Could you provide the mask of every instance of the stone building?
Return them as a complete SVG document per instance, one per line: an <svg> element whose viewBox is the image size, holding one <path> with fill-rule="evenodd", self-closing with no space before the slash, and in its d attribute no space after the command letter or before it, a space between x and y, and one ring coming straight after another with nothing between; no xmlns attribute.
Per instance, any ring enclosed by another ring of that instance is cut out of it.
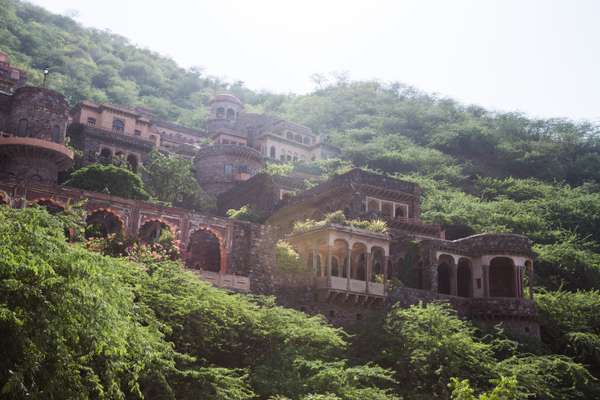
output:
<svg viewBox="0 0 600 400"><path fill-rule="evenodd" d="M298 191L294 197L276 199L277 180L258 175L219 197L220 204L248 203L260 210L270 211L265 223L276 230L278 237L285 237L299 253L309 272L295 277L285 276L277 278L275 289L279 300L284 304L323 314L335 323L347 324L383 308L385 304L400 303L406 306L422 301L444 300L453 304L460 314L488 325L502 322L516 334L539 336L536 312L533 301L533 254L530 241L524 236L512 234L481 234L454 240L445 240L441 227L423 223L420 218L420 188L415 184L355 169L305 191ZM384 220L390 230L384 234L333 223L318 226L307 231L296 232L292 230L295 222L309 219L322 220L327 214L341 209L348 220ZM528 282L529 298L525 298L524 284Z"/></svg>
<svg viewBox="0 0 600 400"><path fill-rule="evenodd" d="M216 144L204 147L198 150L194 159L197 180L201 187L207 192L214 195L218 195L234 187L239 183L249 179L256 174L265 166L264 159L258 151L248 146L232 144Z"/></svg>
<svg viewBox="0 0 600 400"><path fill-rule="evenodd" d="M339 150L332 146L322 143L319 135L315 133L308 127L268 115L244 112L244 106L238 98L230 94L217 94L210 104L211 108L210 115L207 125L207 131L215 144L232 144L252 147L261 153L264 158L276 161L313 161L329 158L339 154Z"/></svg>
<svg viewBox="0 0 600 400"><path fill-rule="evenodd" d="M27 79L27 76L25 72L15 67L11 66L9 57L6 53L0 52L0 93L9 94L13 92L16 89L24 85Z"/></svg>
<svg viewBox="0 0 600 400"><path fill-rule="evenodd" d="M0 180L13 180L21 182L41 182L52 183L57 181L58 173L67 169L72 165L73 157L73 152L65 146L65 134L68 118L68 104L64 96L51 90L35 87L20 87L11 94L0 93Z"/></svg>
<svg viewBox="0 0 600 400"><path fill-rule="evenodd" d="M56 185L58 173L71 165L74 153L65 146L65 132L69 116L68 104L61 94L43 88L22 87L0 94L0 202L16 208L38 204L55 213L76 200L86 199L87 225L101 235L119 233L147 242L155 241L166 229L170 232L187 267L202 279L230 290L275 295L279 303L310 313L321 313L334 323L346 326L393 304L409 305L421 301L448 301L464 316L486 325L502 322L515 333L538 336L537 314L533 301L533 254L530 241L526 237L510 234L482 234L447 240L440 226L425 223L421 220L420 203L421 190L416 184L357 169L334 177L305 191L302 178L276 177L259 173L270 154L270 146L275 146L275 153L297 158L320 157L314 150L324 148L310 130L268 117L244 113L242 102L230 95L218 95L212 103L214 115L208 125L215 144L199 148L193 147L201 137L188 131L198 181L207 191L217 194L220 212L248 204L261 214L263 225L241 221ZM162 138L176 133L181 127L153 122L148 113L114 106L83 102L71 112L73 122L68 130L74 144L87 151L88 162L122 155L134 171L149 151L161 147ZM276 266L276 242L284 238L298 251L304 267L301 271L282 271ZM302 230L294 230L294 223L308 219L319 221L335 211L342 211L345 217L339 221L321 222ZM356 227L348 220L384 220L389 229L384 233ZM271 140L280 137L296 147L282 147Z"/></svg>

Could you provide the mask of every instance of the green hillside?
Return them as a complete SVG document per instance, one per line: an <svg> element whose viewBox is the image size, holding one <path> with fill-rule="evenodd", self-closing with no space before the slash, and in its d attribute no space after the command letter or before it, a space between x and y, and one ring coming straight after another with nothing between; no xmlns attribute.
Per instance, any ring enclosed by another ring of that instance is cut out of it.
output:
<svg viewBox="0 0 600 400"><path fill-rule="evenodd" d="M383 321L369 321L351 337L315 318L274 306L269 300L228 295L197 282L175 263L145 257L105 257L96 253L106 250L84 242L67 246L62 237L66 217L49 216L41 210L0 210L0 399L42 398L261 399L411 399L450 398L472 400L471 387L477 394L497 390L486 399L582 399L599 397L600 345L600 149L597 124L560 119L533 119L518 113L499 113L428 94L401 83L357 82L338 77L320 81L317 89L306 95L284 95L253 91L240 82L228 83L179 66L172 60L136 46L112 33L83 27L73 20L17 0L0 0L0 50L10 54L13 64L28 71L31 84L41 84L41 69L50 68L49 87L64 93L72 104L84 99L150 108L161 117L189 126L203 127L208 101L217 90L229 90L241 98L249 111L272 113L311 127L343 151L340 159L314 164L325 176L355 165L419 183L423 187L422 216L426 222L442 224L450 239L480 232L513 232L528 235L535 243L537 300L542 317L542 343L516 342L499 333L484 335L439 305L392 311Z"/></svg>

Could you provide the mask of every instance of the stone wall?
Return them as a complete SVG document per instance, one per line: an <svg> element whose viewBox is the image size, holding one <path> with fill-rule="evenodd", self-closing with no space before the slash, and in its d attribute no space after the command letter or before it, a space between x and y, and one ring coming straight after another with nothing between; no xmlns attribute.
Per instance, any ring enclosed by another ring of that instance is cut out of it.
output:
<svg viewBox="0 0 600 400"><path fill-rule="evenodd" d="M11 100L11 109L6 125L7 131L18 136L24 136L47 140L57 143L64 143L66 129L69 113L69 106L65 98L59 93L51 90L35 87L23 87L17 89Z"/></svg>
<svg viewBox="0 0 600 400"><path fill-rule="evenodd" d="M207 192L216 196L223 192L232 188L237 183L248 179L259 171L264 167L264 162L262 157L259 152L247 146L229 145L212 145L199 150L194 160L194 164L196 171L196 177L201 187Z"/></svg>
<svg viewBox="0 0 600 400"><path fill-rule="evenodd" d="M99 210L105 210L116 216L122 223L125 235L137 236L141 227L148 221L160 221L167 225L180 245L181 253L185 256L188 241L192 232L198 229L205 229L216 235L226 259L225 272L229 274L246 276L251 279L251 290L260 293L273 294L273 273L275 266L275 248L276 236L269 227L251 223L195 213L181 208L167 207L141 201L121 198L105 194L52 185L34 184L23 184L23 182L11 182L1 181L0 192L4 192L7 202L14 207L26 206L22 199L26 198L28 202L48 201L60 208L83 199L87 200L85 207L89 213Z"/></svg>
<svg viewBox="0 0 600 400"><path fill-rule="evenodd" d="M490 327L502 322L506 330L516 335L539 337L539 324L537 320L538 316L534 301L522 298L468 298L439 294L431 291L402 287L394 290L386 300L386 309L397 304L404 308L421 302L425 303L436 302L447 302L455 309L460 317L468 318L485 327Z"/></svg>

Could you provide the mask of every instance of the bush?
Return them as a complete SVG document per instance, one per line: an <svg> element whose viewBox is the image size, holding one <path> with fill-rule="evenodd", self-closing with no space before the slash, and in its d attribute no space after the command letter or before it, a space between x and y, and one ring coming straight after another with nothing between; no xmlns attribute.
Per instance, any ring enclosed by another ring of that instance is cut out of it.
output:
<svg viewBox="0 0 600 400"><path fill-rule="evenodd" d="M229 218L233 219L240 220L257 223L261 221L262 219L259 214L252 210L249 205L245 205L238 209L229 209L226 214Z"/></svg>
<svg viewBox="0 0 600 400"><path fill-rule="evenodd" d="M115 196L139 200L148 200L150 197L144 188L143 182L140 177L127 169L111 165L91 164L72 173L70 177L65 183L65 185L85 190L109 194Z"/></svg>
<svg viewBox="0 0 600 400"><path fill-rule="evenodd" d="M337 224L365 230L376 233L387 233L389 229L386 222L382 220L348 220L342 211L340 210L325 215L324 220L316 221L311 219L307 219L303 221L298 221L294 223L293 232L298 233L305 232L318 227L323 227L332 224Z"/></svg>
<svg viewBox="0 0 600 400"><path fill-rule="evenodd" d="M306 270L305 266L302 262L300 257L294 249L287 241L279 240L276 244L276 261L278 269L287 272L301 272Z"/></svg>

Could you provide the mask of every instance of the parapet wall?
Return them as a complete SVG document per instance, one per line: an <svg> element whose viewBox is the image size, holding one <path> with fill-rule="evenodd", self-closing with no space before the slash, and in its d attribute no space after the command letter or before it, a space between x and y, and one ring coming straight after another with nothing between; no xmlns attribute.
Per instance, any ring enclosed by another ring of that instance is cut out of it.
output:
<svg viewBox="0 0 600 400"><path fill-rule="evenodd" d="M432 291L401 287L389 294L386 300L386 307L391 307L397 304L402 307L408 307L419 303L444 302L448 303L456 310L459 317L468 318L480 325L490 327L502 322L505 328L516 335L539 337L538 313L533 300L522 298L467 298L436 293Z"/></svg>

